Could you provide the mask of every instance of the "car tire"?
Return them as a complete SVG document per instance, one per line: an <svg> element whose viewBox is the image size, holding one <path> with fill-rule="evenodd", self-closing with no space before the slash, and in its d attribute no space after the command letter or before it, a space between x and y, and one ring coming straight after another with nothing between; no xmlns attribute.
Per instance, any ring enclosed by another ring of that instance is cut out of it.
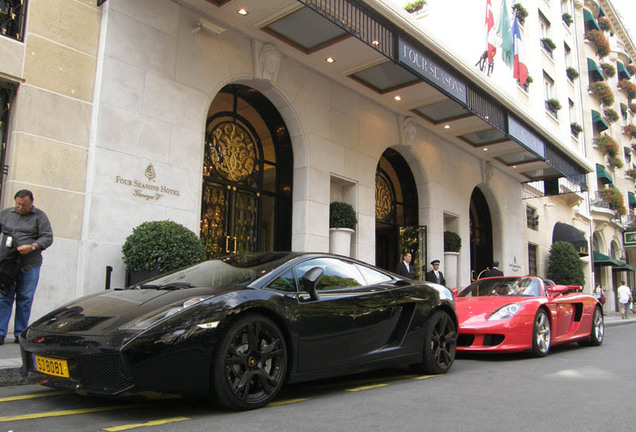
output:
<svg viewBox="0 0 636 432"><path fill-rule="evenodd" d="M602 311L600 307L596 305L593 315L591 329L589 338L585 340L580 342L580 345L593 346L599 346L602 344L604 337L604 319Z"/></svg>
<svg viewBox="0 0 636 432"><path fill-rule="evenodd" d="M280 329L273 321L262 315L250 313L242 316L230 323L221 336L216 346L211 371L211 396L218 405L229 409L246 410L262 407L274 399L282 386L286 376L288 356L285 339Z"/></svg>
<svg viewBox="0 0 636 432"><path fill-rule="evenodd" d="M434 311L427 321L425 329L425 335L423 349L423 361L417 365L412 365L412 369L420 373L435 374L444 374L449 370L453 363L455 358L457 338L457 330L455 322L449 314L442 310Z"/></svg>
<svg viewBox="0 0 636 432"><path fill-rule="evenodd" d="M534 320L532 338L532 354L536 357L544 357L549 353L551 342L551 327L548 314L543 309L539 309Z"/></svg>

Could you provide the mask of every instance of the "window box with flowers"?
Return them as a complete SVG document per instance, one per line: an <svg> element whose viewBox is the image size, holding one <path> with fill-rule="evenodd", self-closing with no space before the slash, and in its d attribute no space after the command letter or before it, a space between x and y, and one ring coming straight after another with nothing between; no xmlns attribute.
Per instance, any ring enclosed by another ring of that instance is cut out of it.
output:
<svg viewBox="0 0 636 432"><path fill-rule="evenodd" d="M624 167L623 161L617 156L609 158L609 159L608 163L611 169L620 169Z"/></svg>
<svg viewBox="0 0 636 432"><path fill-rule="evenodd" d="M636 180L636 169L634 168L633 168L626 171L626 175Z"/></svg>
<svg viewBox="0 0 636 432"><path fill-rule="evenodd" d="M546 37L541 39L541 44L544 50L545 50L551 57L554 50L555 48L556 50L556 45L551 39Z"/></svg>
<svg viewBox="0 0 636 432"><path fill-rule="evenodd" d="M602 63L601 62L600 67L602 71L605 76L611 78L615 76L616 72L616 70L614 66L608 63Z"/></svg>
<svg viewBox="0 0 636 432"><path fill-rule="evenodd" d="M526 19L528 15L527 11L521 3L514 3L511 9L513 13L517 18L519 22L520 25L524 25Z"/></svg>
<svg viewBox="0 0 636 432"><path fill-rule="evenodd" d="M566 70L566 74L569 80L572 81L573 81L580 76L577 70L573 67L567 67Z"/></svg>
<svg viewBox="0 0 636 432"><path fill-rule="evenodd" d="M616 189L611 188L600 191L603 199L610 207L610 209L617 211L621 215L626 215L626 210L624 204L624 198L621 192Z"/></svg>
<svg viewBox="0 0 636 432"><path fill-rule="evenodd" d="M595 47L597 55L601 58L608 56L610 52L610 47L609 42L605 36L602 31L596 30L591 30L585 33L585 39L591 42Z"/></svg>
<svg viewBox="0 0 636 432"><path fill-rule="evenodd" d="M636 103L630 103L629 106L629 110L633 116L634 115L636 114Z"/></svg>
<svg viewBox="0 0 636 432"><path fill-rule="evenodd" d="M632 64L627 64L626 67L631 76L632 75L636 74L636 65Z"/></svg>
<svg viewBox="0 0 636 432"><path fill-rule="evenodd" d="M602 16L598 18L597 22L599 26L599 28L603 31L609 31L613 33L611 23L607 17Z"/></svg>
<svg viewBox="0 0 636 432"><path fill-rule="evenodd" d="M560 103L557 99L549 99L545 101L546 105L546 109L550 112L556 116L558 111L562 108L562 107Z"/></svg>
<svg viewBox="0 0 636 432"><path fill-rule="evenodd" d="M616 158L618 155L619 147L616 141L610 136L606 134L604 134L594 138L594 142L603 153L610 158Z"/></svg>
<svg viewBox="0 0 636 432"><path fill-rule="evenodd" d="M604 117L605 117L610 124L614 123L620 119L618 112L613 109L609 108L605 108L603 112Z"/></svg>
<svg viewBox="0 0 636 432"><path fill-rule="evenodd" d="M636 139L636 126L632 124L628 124L624 126L623 127L623 133L630 136L631 138Z"/></svg>
<svg viewBox="0 0 636 432"><path fill-rule="evenodd" d="M562 15L562 19L563 21L566 25L568 28L572 24L573 20L572 16L568 13L563 13Z"/></svg>
<svg viewBox="0 0 636 432"><path fill-rule="evenodd" d="M583 130L582 126L576 122L572 122L570 126L571 130L571 134L575 137L578 138L579 135Z"/></svg>
<svg viewBox="0 0 636 432"><path fill-rule="evenodd" d="M610 87L606 83L602 82L595 82L590 84L588 90L601 101L602 105L609 106L613 105L614 101L614 95Z"/></svg>
<svg viewBox="0 0 636 432"><path fill-rule="evenodd" d="M619 83L619 88L624 91L627 95L628 99L631 100L636 98L636 84L632 83L630 80L626 79L622 79Z"/></svg>
<svg viewBox="0 0 636 432"><path fill-rule="evenodd" d="M523 90L527 92L531 83L533 82L533 78L530 76L528 76L524 85L522 86L520 85L520 81L518 80L517 79L517 83L523 88Z"/></svg>

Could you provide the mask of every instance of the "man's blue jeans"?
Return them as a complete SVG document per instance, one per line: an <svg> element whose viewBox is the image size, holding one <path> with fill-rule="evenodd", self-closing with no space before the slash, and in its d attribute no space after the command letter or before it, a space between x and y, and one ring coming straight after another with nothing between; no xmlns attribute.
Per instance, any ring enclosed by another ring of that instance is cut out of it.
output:
<svg viewBox="0 0 636 432"><path fill-rule="evenodd" d="M40 270L40 265L29 270L21 272L15 287L5 296L0 295L0 337L6 337L8 330L8 326L13 307L14 299L16 303L16 312L14 326L14 335L18 338L22 331L27 327L31 311L32 304L39 278Z"/></svg>

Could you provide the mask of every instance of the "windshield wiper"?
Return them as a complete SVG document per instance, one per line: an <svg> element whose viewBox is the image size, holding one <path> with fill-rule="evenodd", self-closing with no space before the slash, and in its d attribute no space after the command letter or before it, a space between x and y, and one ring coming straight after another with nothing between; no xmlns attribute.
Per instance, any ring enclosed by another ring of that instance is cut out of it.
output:
<svg viewBox="0 0 636 432"><path fill-rule="evenodd" d="M164 285L146 284L136 286L140 289L147 289L168 290L176 290L190 288L193 286L189 283L185 282L172 282Z"/></svg>

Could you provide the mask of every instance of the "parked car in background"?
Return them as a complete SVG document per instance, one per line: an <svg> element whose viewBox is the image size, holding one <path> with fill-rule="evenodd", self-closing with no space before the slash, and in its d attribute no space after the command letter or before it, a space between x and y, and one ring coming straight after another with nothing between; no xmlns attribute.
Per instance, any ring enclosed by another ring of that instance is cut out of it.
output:
<svg viewBox="0 0 636 432"><path fill-rule="evenodd" d="M601 304L591 295L581 293L581 286L558 285L551 281L531 276L522 277L494 277L477 280L457 294L456 305L459 321L458 351L503 352L519 352L529 350L538 357L547 355L551 346L573 342L597 346L602 344L604 336L604 318Z"/></svg>
<svg viewBox="0 0 636 432"><path fill-rule="evenodd" d="M109 396L133 394L147 391L210 398L222 406L233 409L258 408L273 400L283 384L345 374L398 364L407 364L424 373L437 374L446 373L454 362L457 331L457 320L452 293L442 286L410 280L352 259L326 254L272 252L236 255L205 262L120 290L111 290L80 298L51 312L35 322L21 336L23 371L32 381L53 387Z"/></svg>

